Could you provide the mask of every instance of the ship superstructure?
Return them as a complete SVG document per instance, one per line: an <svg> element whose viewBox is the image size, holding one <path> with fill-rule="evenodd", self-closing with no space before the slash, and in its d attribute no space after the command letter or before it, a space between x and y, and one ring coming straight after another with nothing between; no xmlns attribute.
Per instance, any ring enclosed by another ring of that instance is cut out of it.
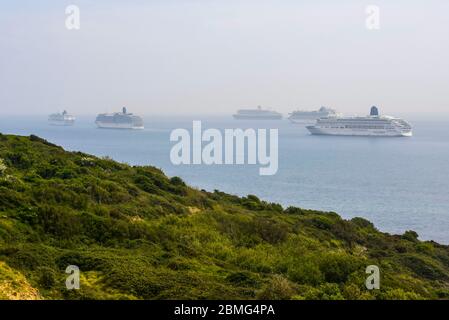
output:
<svg viewBox="0 0 449 320"><path fill-rule="evenodd" d="M336 116L339 114L333 109L322 106L319 110L308 111L304 110L297 110L290 113L288 118L291 122L296 123L300 123L313 122L318 119L321 118L332 116Z"/></svg>

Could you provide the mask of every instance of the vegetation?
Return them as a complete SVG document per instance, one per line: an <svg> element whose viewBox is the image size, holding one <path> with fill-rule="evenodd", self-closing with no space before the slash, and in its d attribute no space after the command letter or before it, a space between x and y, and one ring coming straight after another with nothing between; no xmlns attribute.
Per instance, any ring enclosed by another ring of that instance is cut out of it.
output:
<svg viewBox="0 0 449 320"><path fill-rule="evenodd" d="M348 221L331 212L320 212L292 207L284 209L279 205L263 201L252 195L242 198L217 191L211 192L190 188L178 177L169 178L154 167L135 167L77 152L68 152L36 136L23 137L0 134L0 298L7 299L303 299L449 299L449 248L434 242L421 242L413 230L398 236L380 232L367 220L358 217ZM381 271L381 290L367 290L365 285L367 265L378 265ZM66 267L75 264L81 271L81 289L66 290Z"/></svg>

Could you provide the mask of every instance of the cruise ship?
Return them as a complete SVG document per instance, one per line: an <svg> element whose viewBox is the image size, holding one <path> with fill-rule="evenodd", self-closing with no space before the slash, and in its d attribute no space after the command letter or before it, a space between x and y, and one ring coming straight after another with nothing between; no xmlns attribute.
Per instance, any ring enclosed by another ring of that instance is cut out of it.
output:
<svg viewBox="0 0 449 320"><path fill-rule="evenodd" d="M311 134L318 135L331 135L354 136L371 136L394 137L412 137L412 128L410 124L403 119L387 116L379 115L378 108L374 106L371 109L369 116L361 117L341 117L343 116L326 117L318 119L314 125L305 127L309 130Z"/></svg>
<svg viewBox="0 0 449 320"><path fill-rule="evenodd" d="M110 114L99 114L96 119L95 123L97 124L98 128L119 129L144 129L143 119L139 116L127 112L127 109L124 107L121 112L114 113Z"/></svg>
<svg viewBox="0 0 449 320"><path fill-rule="evenodd" d="M333 109L322 106L319 110L308 111L304 110L300 110L294 111L290 113L288 119L293 123L299 123L312 122L320 118L322 118L332 116L338 116L337 112Z"/></svg>
<svg viewBox="0 0 449 320"><path fill-rule="evenodd" d="M57 113L51 114L48 118L49 123L50 125L63 126L72 126L74 123L76 118L72 115L68 114L65 110L61 113Z"/></svg>
<svg viewBox="0 0 449 320"><path fill-rule="evenodd" d="M277 120L282 119L282 114L279 113L275 111L264 109L262 109L260 105L255 109L244 109L238 110L236 114L233 115L234 119L245 120Z"/></svg>

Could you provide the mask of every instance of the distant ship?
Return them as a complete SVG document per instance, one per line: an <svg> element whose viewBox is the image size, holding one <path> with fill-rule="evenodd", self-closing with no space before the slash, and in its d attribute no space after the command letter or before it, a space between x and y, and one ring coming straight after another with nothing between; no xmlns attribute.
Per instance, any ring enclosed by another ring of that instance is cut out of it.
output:
<svg viewBox="0 0 449 320"><path fill-rule="evenodd" d="M319 110L309 111L300 110L294 111L290 113L288 118L291 122L296 123L312 122L320 118L321 118L338 115L336 111L333 109L327 108L322 106Z"/></svg>
<svg viewBox="0 0 449 320"><path fill-rule="evenodd" d="M244 109L238 110L236 114L232 115L235 119L244 120L277 120L282 119L282 114L279 113L275 111L263 109L259 106L255 109Z"/></svg>
<svg viewBox="0 0 449 320"><path fill-rule="evenodd" d="M132 113L128 113L126 108L124 107L121 113L120 112L109 114L99 114L97 117L95 122L99 128L122 129L144 129L144 125L143 120L140 116L134 115Z"/></svg>
<svg viewBox="0 0 449 320"><path fill-rule="evenodd" d="M72 126L74 123L76 118L73 116L68 114L67 111L63 111L62 113L58 113L52 114L48 117L49 125L66 126Z"/></svg>
<svg viewBox="0 0 449 320"><path fill-rule="evenodd" d="M334 117L327 117L321 118L316 121L315 125L306 127L313 135L332 135L355 136L371 136L394 137L412 137L412 128L410 124L403 119L387 116L380 116L377 107L373 106L369 116L361 117L344 117L340 116Z"/></svg>

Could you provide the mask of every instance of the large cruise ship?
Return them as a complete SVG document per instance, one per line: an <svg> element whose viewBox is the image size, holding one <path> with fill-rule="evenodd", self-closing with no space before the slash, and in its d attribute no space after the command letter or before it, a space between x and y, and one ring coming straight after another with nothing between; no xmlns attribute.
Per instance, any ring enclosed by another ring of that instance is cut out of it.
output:
<svg viewBox="0 0 449 320"><path fill-rule="evenodd" d="M72 126L74 123L76 118L72 115L68 114L65 110L61 113L57 113L51 114L48 118L49 123L50 125L63 126Z"/></svg>
<svg viewBox="0 0 449 320"><path fill-rule="evenodd" d="M144 129L143 119L139 116L127 112L127 110L124 106L121 113L120 112L109 114L99 114L97 117L95 122L99 128L120 129Z"/></svg>
<svg viewBox="0 0 449 320"><path fill-rule="evenodd" d="M323 106L318 110L311 111L301 110L294 111L290 113L288 119L293 123L299 123L312 122L320 118L322 118L332 116L338 116L337 112L333 109L327 108Z"/></svg>
<svg viewBox="0 0 449 320"><path fill-rule="evenodd" d="M340 116L319 118L314 125L305 127L314 135L333 135L356 136L372 136L395 137L403 136L408 137L412 136L412 128L410 124L403 119L387 116L380 116L377 107L373 106L369 116L361 117L344 117Z"/></svg>
<svg viewBox="0 0 449 320"><path fill-rule="evenodd" d="M244 120L277 120L282 119L282 114L279 113L275 111L263 109L259 106L255 109L244 109L238 110L236 114L232 115L235 119Z"/></svg>

